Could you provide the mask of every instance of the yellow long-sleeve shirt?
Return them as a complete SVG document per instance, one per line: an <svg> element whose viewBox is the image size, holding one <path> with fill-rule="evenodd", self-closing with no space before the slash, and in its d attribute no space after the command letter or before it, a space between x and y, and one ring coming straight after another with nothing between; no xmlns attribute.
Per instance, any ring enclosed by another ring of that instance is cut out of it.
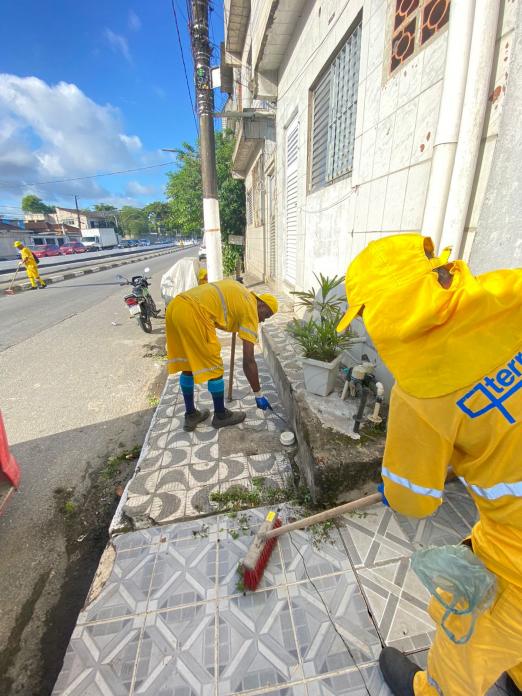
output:
<svg viewBox="0 0 522 696"><path fill-rule="evenodd" d="M394 387L391 400L388 433L382 471L386 496L392 508L405 515L423 517L432 514L442 502L445 479L449 465L467 487L479 510L480 519L472 531L473 550L493 572L522 588L522 350L518 350L513 356L472 385L445 396L423 399L411 396L398 386Z"/></svg>

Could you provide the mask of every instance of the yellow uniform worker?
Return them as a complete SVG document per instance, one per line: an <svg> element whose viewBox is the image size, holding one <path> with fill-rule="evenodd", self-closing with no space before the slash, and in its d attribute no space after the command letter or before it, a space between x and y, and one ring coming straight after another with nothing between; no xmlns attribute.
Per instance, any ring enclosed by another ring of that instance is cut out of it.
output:
<svg viewBox="0 0 522 696"><path fill-rule="evenodd" d="M21 262L24 266L31 285L31 289L37 289L37 280L40 285L41 289L47 286L41 277L38 270L38 266L34 256L30 249L25 246L21 241L15 241L14 246L20 251L21 257Z"/></svg>
<svg viewBox="0 0 522 696"><path fill-rule="evenodd" d="M271 407L265 397L261 394L257 367L254 355L254 346L258 339L258 325L277 311L278 305L276 298L268 293L256 295L235 280L223 280L211 283L206 283L178 295L169 303L166 314L167 353L169 374L181 372L180 385L184 396L186 408L184 430L192 430L209 415L208 410L198 411L194 405L194 384L207 381L214 403L214 417L212 422L215 428L236 424L245 419L245 413L228 411L224 406L224 371L220 344L216 334L216 328L229 332L236 332L243 342L243 370L255 394L258 407L264 409Z"/></svg>
<svg viewBox="0 0 522 696"><path fill-rule="evenodd" d="M469 642L455 644L439 626L429 655L427 671L422 671L394 648L384 648L380 658L381 670L393 693L402 696L482 696L503 672L507 671L510 693L517 694L522 684L522 270L495 271L474 278L463 261L447 264L447 258L434 258L432 241L417 234L388 237L372 243L351 263L346 276L347 297L350 306L338 329L344 329L357 314L362 314L366 328L382 358L397 380L392 392L387 439L382 471L386 499L392 508L405 515L423 517L433 514L442 502L446 475L450 465L473 497L480 515L471 537L473 552L497 578L498 590L494 604L479 616ZM432 599L429 612L440 625L442 606ZM455 635L459 633L459 617L451 615Z"/></svg>
<svg viewBox="0 0 522 696"><path fill-rule="evenodd" d="M202 285L208 283L208 275L206 267L203 266L199 268L198 273L198 285Z"/></svg>

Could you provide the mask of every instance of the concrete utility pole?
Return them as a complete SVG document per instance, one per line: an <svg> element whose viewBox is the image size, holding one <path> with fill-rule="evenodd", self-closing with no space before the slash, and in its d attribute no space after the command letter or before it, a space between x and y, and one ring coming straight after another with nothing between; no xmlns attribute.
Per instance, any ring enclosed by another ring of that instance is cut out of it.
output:
<svg viewBox="0 0 522 696"><path fill-rule="evenodd" d="M81 229L80 218L80 213L78 205L78 198L76 194L75 197L75 205L77 213L78 228Z"/></svg>
<svg viewBox="0 0 522 696"><path fill-rule="evenodd" d="M223 278L220 220L217 187L213 114L214 110L214 98L211 79L208 16L208 0L191 0L192 13L191 24L191 39L195 70L196 101L199 120L200 138L200 148L203 200L203 213L209 282Z"/></svg>

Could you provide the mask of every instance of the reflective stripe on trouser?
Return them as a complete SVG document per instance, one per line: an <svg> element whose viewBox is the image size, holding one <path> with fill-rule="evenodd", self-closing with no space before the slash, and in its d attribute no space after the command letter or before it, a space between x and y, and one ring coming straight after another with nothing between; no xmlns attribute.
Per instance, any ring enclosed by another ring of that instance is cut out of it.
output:
<svg viewBox="0 0 522 696"><path fill-rule="evenodd" d="M192 371L195 383L199 384L222 376L224 372L221 356L221 347L217 337L214 324L208 313L196 302L179 295L169 303L166 313L167 362L169 375L182 371Z"/></svg>
<svg viewBox="0 0 522 696"><path fill-rule="evenodd" d="M414 688L415 696L483 696L503 672L508 672L519 688L522 688L522 588L509 584L498 578L499 590L493 606L478 617L473 634L467 643L460 645L453 643L439 626L444 611L440 603L432 598L429 608L430 614L438 626L433 644L428 655L428 670L416 673L414 680ZM468 626L465 617L451 616L447 623L451 630L460 635L466 632Z"/></svg>

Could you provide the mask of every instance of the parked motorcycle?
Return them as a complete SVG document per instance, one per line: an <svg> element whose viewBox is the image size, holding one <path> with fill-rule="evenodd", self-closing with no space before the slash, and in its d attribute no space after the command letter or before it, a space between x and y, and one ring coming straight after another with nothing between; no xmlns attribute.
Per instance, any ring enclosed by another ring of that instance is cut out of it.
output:
<svg viewBox="0 0 522 696"><path fill-rule="evenodd" d="M147 333L152 333L152 328L151 317L158 317L160 313L156 306L148 288L150 278L146 274L151 270L145 267L143 275L134 276L129 280L123 276L117 275L121 285L132 285L132 292L124 297L124 301L129 311L130 316L136 318L138 324L143 331Z"/></svg>

